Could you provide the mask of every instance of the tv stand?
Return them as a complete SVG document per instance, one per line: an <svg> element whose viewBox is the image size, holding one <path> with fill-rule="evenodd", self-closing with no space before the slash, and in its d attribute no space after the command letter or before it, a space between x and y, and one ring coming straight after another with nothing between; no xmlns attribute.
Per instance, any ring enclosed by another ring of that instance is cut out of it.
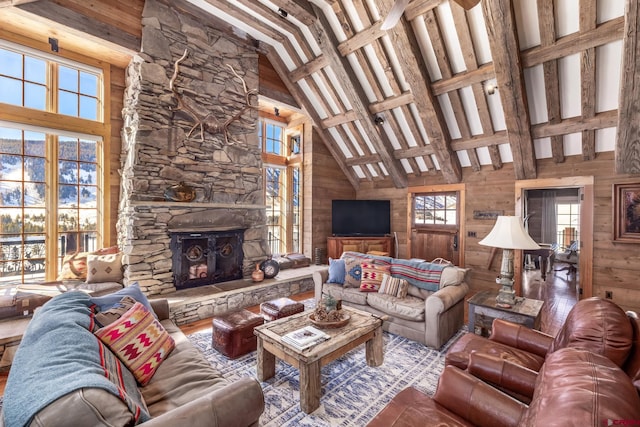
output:
<svg viewBox="0 0 640 427"><path fill-rule="evenodd" d="M327 238L327 256L334 259L338 259L346 251L354 251L363 253L374 252L380 252L385 253L389 256L394 256L393 236L351 236L339 237L333 236Z"/></svg>

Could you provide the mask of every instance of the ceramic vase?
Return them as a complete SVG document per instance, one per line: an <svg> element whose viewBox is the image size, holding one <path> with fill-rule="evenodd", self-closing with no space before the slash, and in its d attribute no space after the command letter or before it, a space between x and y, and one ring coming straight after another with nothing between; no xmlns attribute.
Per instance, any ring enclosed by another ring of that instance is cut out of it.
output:
<svg viewBox="0 0 640 427"><path fill-rule="evenodd" d="M252 278L253 282L259 282L263 281L264 277L264 273L260 268L260 264L258 263L257 262L255 270L252 273Z"/></svg>

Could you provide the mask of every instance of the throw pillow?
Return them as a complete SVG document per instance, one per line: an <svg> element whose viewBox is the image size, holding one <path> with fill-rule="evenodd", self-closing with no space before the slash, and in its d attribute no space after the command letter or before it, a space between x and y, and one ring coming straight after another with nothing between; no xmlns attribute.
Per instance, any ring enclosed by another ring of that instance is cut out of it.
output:
<svg viewBox="0 0 640 427"><path fill-rule="evenodd" d="M377 265L371 262L367 263L362 263L361 266L362 273L361 274L361 278L360 291L365 292L377 292L379 289L383 279L384 275L389 273L390 268L387 266Z"/></svg>
<svg viewBox="0 0 640 427"><path fill-rule="evenodd" d="M87 275L87 258L89 254L102 255L118 253L118 247L116 246L109 247L101 249L94 252L77 252L72 254L68 254L63 257L63 262L57 280L65 280L86 279Z"/></svg>
<svg viewBox="0 0 640 427"><path fill-rule="evenodd" d="M401 279L397 294L396 296L401 299L403 299L407 297L408 292L410 284L406 281L407 280Z"/></svg>
<svg viewBox="0 0 640 427"><path fill-rule="evenodd" d="M134 306L137 301L129 296L124 296L117 305L107 310L100 312L96 313L94 317L98 327L103 327L108 325L119 319L123 315L130 309Z"/></svg>
<svg viewBox="0 0 640 427"><path fill-rule="evenodd" d="M362 271L361 266L361 261L357 259L346 257L348 258L343 258L345 263L345 273L344 288L359 288L360 284Z"/></svg>
<svg viewBox="0 0 640 427"><path fill-rule="evenodd" d="M383 274L382 281L378 292L391 295L401 297L398 295L403 282L405 283L405 287L404 294L401 298L405 298L408 288L408 282L402 279L393 277L387 274Z"/></svg>
<svg viewBox="0 0 640 427"><path fill-rule="evenodd" d="M453 285L458 285L464 281L467 273L471 269L467 268L462 268L455 266L449 266L443 269L440 280L440 288Z"/></svg>
<svg viewBox="0 0 640 427"><path fill-rule="evenodd" d="M98 306L98 311L102 312L110 309L118 305L123 297L128 296L141 303L152 313L154 313L150 303L145 294L141 290L138 283L136 282L131 285L110 294L90 298L92 302Z"/></svg>
<svg viewBox="0 0 640 427"><path fill-rule="evenodd" d="M327 284L328 283L344 284L345 280L346 272L345 261L342 259L335 259L329 258L329 268Z"/></svg>
<svg viewBox="0 0 640 427"><path fill-rule="evenodd" d="M124 315L111 324L97 330L95 334L125 365L133 374L140 385L144 386L149 382L162 362L166 359L175 346L173 339L154 316L141 304L137 302Z"/></svg>
<svg viewBox="0 0 640 427"><path fill-rule="evenodd" d="M86 281L87 283L110 282L121 282L123 278L122 263L122 253L119 252L115 254L107 254L103 255L89 254L87 257L87 276Z"/></svg>

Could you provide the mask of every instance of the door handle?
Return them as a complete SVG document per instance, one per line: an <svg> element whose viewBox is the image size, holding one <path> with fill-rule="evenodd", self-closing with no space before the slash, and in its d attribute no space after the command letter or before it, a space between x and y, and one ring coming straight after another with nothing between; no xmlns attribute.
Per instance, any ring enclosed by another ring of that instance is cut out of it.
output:
<svg viewBox="0 0 640 427"><path fill-rule="evenodd" d="M456 234L455 236L454 234L453 245L453 250L457 250L458 248L458 234Z"/></svg>

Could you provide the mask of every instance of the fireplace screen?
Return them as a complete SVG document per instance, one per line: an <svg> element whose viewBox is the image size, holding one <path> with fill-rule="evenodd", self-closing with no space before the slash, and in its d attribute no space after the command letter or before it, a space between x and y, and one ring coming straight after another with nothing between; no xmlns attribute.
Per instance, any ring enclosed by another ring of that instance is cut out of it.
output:
<svg viewBox="0 0 640 427"><path fill-rule="evenodd" d="M179 232L171 233L172 264L176 289L193 287L238 279L242 278L243 253L242 248L244 230L232 230L221 232L184 233Z"/></svg>

